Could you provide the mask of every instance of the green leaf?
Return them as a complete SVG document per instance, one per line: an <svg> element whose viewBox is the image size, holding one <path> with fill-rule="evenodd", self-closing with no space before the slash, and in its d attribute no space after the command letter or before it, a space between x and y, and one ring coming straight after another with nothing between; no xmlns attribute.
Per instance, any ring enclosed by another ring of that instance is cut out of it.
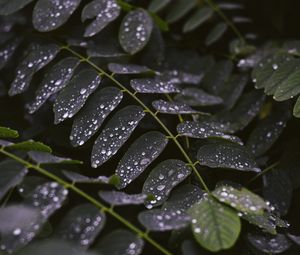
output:
<svg viewBox="0 0 300 255"><path fill-rule="evenodd" d="M14 54L16 50L20 44L21 43L21 39L19 38L13 38L8 42L3 45L1 45L0 54L0 70L6 66L6 65L10 60ZM0 11L1 13L1 9Z"/></svg>
<svg viewBox="0 0 300 255"><path fill-rule="evenodd" d="M106 235L96 244L95 249L95 250L100 252L100 254L119 255L137 255L141 254L144 246L144 240L135 234L130 231L123 229L117 229Z"/></svg>
<svg viewBox="0 0 300 255"><path fill-rule="evenodd" d="M158 12L168 5L171 1L172 0L152 0L148 7L148 10L154 13Z"/></svg>
<svg viewBox="0 0 300 255"><path fill-rule="evenodd" d="M243 171L248 171L259 172L261 171L258 167L253 157L247 150L245 147L236 144L230 143L225 143L217 142L219 143L214 143L202 146L197 153L197 158L201 164L199 165L204 165L213 168L225 168L238 170Z"/></svg>
<svg viewBox="0 0 300 255"><path fill-rule="evenodd" d="M0 163L0 201L10 189L16 186L22 182L25 176L28 172L28 170L22 165L14 161L10 160L5 160Z"/></svg>
<svg viewBox="0 0 300 255"><path fill-rule="evenodd" d="M22 93L27 90L29 86L32 79L33 75L43 67L47 65L51 60L53 60L60 50L57 44L47 44L42 46L39 46L31 51L23 60L18 66L16 72L16 76L12 83L9 91L9 95L12 96Z"/></svg>
<svg viewBox="0 0 300 255"><path fill-rule="evenodd" d="M177 21L183 17L184 16L197 5L197 0L178 0L173 3L171 8L166 17L166 21L169 23L173 23Z"/></svg>
<svg viewBox="0 0 300 255"><path fill-rule="evenodd" d="M90 177L82 175L78 173L70 171L63 170L63 174L70 180L74 183L82 183L99 184L109 184L110 180L111 179L105 176L99 176L95 178Z"/></svg>
<svg viewBox="0 0 300 255"><path fill-rule="evenodd" d="M87 102L84 108L75 116L70 136L70 141L73 146L81 146L94 135L101 126L104 121L109 114L118 106L121 101L123 97L123 93L118 89L114 87L107 87L102 89L95 92L90 98Z"/></svg>
<svg viewBox="0 0 300 255"><path fill-rule="evenodd" d="M56 230L55 234L58 238L62 238L69 241L74 242L74 244L82 246L87 248L92 245L92 244L105 225L106 219L105 214L92 204L80 204L69 211L61 221Z"/></svg>
<svg viewBox="0 0 300 255"><path fill-rule="evenodd" d="M120 7L115 0L94 0L86 5L83 10L81 15L81 19L84 23L87 19L91 19L95 18L95 20L93 21L86 27L84 35L85 37L89 37L93 36L98 33L103 29L110 23L116 19L120 14L121 9Z"/></svg>
<svg viewBox="0 0 300 255"><path fill-rule="evenodd" d="M129 184L141 174L159 155L164 149L168 142L168 140L165 135L159 132L155 131L151 131L144 134L134 141L128 149L120 161L117 167L116 171L116 175L120 177L120 183L118 186L119 189L125 188Z"/></svg>
<svg viewBox="0 0 300 255"><path fill-rule="evenodd" d="M101 81L101 77L92 69L85 69L78 74L73 77L69 83L67 87L62 90L57 97L54 104L53 109L55 116L55 125L63 121L68 118L72 118L83 106L88 98L97 88Z"/></svg>
<svg viewBox="0 0 300 255"><path fill-rule="evenodd" d="M187 21L184 25L183 30L184 33L189 32L195 29L212 17L212 16L214 12L210 7L204 7L202 8L197 10Z"/></svg>
<svg viewBox="0 0 300 255"><path fill-rule="evenodd" d="M100 197L106 202L114 206L131 205L136 205L143 204L144 202L147 197L147 195L143 194L128 194L124 192L116 191L100 191L99 194Z"/></svg>
<svg viewBox="0 0 300 255"><path fill-rule="evenodd" d="M253 193L247 189L243 187L238 189L227 185L222 185L218 187L212 192L212 193L214 197L218 199L219 201L228 205L232 207L241 212L246 213L262 215L263 214L265 210L269 210L269 207L265 201L259 196Z"/></svg>
<svg viewBox="0 0 300 255"><path fill-rule="evenodd" d="M9 15L14 13L20 10L33 1L34 0L2 0L0 3L0 15Z"/></svg>
<svg viewBox="0 0 300 255"><path fill-rule="evenodd" d="M50 69L46 74L35 94L35 99L27 107L30 113L33 113L39 109L45 102L49 97L62 89L67 85L73 75L75 69L80 63L79 59L72 57L68 57L61 60Z"/></svg>
<svg viewBox="0 0 300 255"><path fill-rule="evenodd" d="M0 138L15 138L19 137L18 131L5 127L1 127L0 125Z"/></svg>
<svg viewBox="0 0 300 255"><path fill-rule="evenodd" d="M293 110L293 114L295 117L300 118L300 96L299 96L294 106Z"/></svg>
<svg viewBox="0 0 300 255"><path fill-rule="evenodd" d="M51 153L52 151L52 149L48 146L40 142L30 141L23 141L25 142L16 143L5 147L5 148L14 150L31 151L38 151L42 152Z"/></svg>
<svg viewBox="0 0 300 255"><path fill-rule="evenodd" d="M82 164L83 162L78 160L74 160L69 158L60 157L53 155L49 153L42 152L36 151L31 151L29 152L28 153L29 157L34 161L39 164Z"/></svg>
<svg viewBox="0 0 300 255"><path fill-rule="evenodd" d="M74 0L70 1L60 0L38 0L34 7L32 17L32 22L35 29L41 32L51 31L56 29L65 23L77 8L82 0Z"/></svg>
<svg viewBox="0 0 300 255"><path fill-rule="evenodd" d="M152 105L155 110L161 113L174 114L192 114L199 113L199 111L192 109L189 105L182 102L178 102L174 101L171 102L160 99L161 100L156 100L152 102Z"/></svg>
<svg viewBox="0 0 300 255"><path fill-rule="evenodd" d="M150 201L145 201L146 208L151 208L154 206L158 206L165 202L169 195L172 189L185 179L191 172L191 170L183 161L175 159L169 159L162 162L155 167L150 173L144 183L142 193L149 195L153 195L155 197Z"/></svg>
<svg viewBox="0 0 300 255"><path fill-rule="evenodd" d="M192 219L192 227L194 236L197 241L203 247L210 251L215 252L222 250L231 248L235 243L238 238L241 229L241 225L239 217L234 210L215 201L211 198L203 198L198 202L191 207L188 211Z"/></svg>
<svg viewBox="0 0 300 255"><path fill-rule="evenodd" d="M208 46L214 43L220 39L226 31L228 27L226 23L222 22L214 26L206 38L205 43Z"/></svg>
<svg viewBox="0 0 300 255"><path fill-rule="evenodd" d="M130 86L136 91L140 93L156 93L161 94L170 93L174 93L179 92L179 89L177 85L172 82L168 80L165 80L161 78L157 77L158 78L144 78L132 79L130 82Z"/></svg>
<svg viewBox="0 0 300 255"><path fill-rule="evenodd" d="M124 51L132 55L140 51L145 47L148 42L150 38L153 27L153 22L150 16L145 10L141 9L137 9L129 12L123 19L119 31L119 41Z"/></svg>
<svg viewBox="0 0 300 255"><path fill-rule="evenodd" d="M122 64L114 63L110 63L108 64L108 68L112 73L119 74L134 74L147 73L152 71L148 68L148 67L140 65L134 64Z"/></svg>
<svg viewBox="0 0 300 255"><path fill-rule="evenodd" d="M123 145L129 138L139 123L145 115L142 108L134 105L130 105L118 111L110 120L102 130L100 134L97 138L95 142L93 147L91 159L91 163L92 167L96 168L101 165L113 156Z"/></svg>

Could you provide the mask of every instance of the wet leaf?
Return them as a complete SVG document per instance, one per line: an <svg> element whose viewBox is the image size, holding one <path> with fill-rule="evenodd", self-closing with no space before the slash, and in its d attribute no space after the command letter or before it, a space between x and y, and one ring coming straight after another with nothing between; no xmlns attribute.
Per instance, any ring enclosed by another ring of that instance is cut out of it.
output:
<svg viewBox="0 0 300 255"><path fill-rule="evenodd" d="M241 189L235 188L227 185L223 185L218 187L212 192L213 196L217 198L220 202L224 203L232 207L241 212L261 215L263 214L265 210L269 210L269 207L265 201L259 196L253 193L247 189L245 188L239 188Z"/></svg>
<svg viewBox="0 0 300 255"><path fill-rule="evenodd" d="M159 99L161 100L152 101L152 105L155 110L161 113L174 114L190 114L199 113L198 111L193 109L188 105L184 103L175 101L171 102Z"/></svg>
<svg viewBox="0 0 300 255"><path fill-rule="evenodd" d="M40 142L30 141L26 141L22 142L9 145L4 148L15 150L30 151L36 151L50 153L52 152L52 149L48 146Z"/></svg>
<svg viewBox="0 0 300 255"><path fill-rule="evenodd" d="M9 15L14 13L20 10L33 1L34 0L2 0L0 4L0 15Z"/></svg>
<svg viewBox="0 0 300 255"><path fill-rule="evenodd" d="M25 176L28 172L28 170L22 165L14 161L10 160L5 160L0 163L0 201L10 189L16 186L22 182Z"/></svg>
<svg viewBox="0 0 300 255"><path fill-rule="evenodd" d="M121 101L123 97L123 93L119 89L112 87L107 87L102 89L95 92L87 102L84 108L75 116L70 136L71 144L74 146L78 146L82 145L95 134L102 124L108 115L118 106Z"/></svg>
<svg viewBox="0 0 300 255"><path fill-rule="evenodd" d="M148 9L150 9L148 10L155 13L160 11L161 10L171 2L171 0L153 0L149 5Z"/></svg>
<svg viewBox="0 0 300 255"><path fill-rule="evenodd" d="M191 10L197 5L197 0L177 0L172 6L166 17L166 21L169 23L173 23L177 21L183 17Z"/></svg>
<svg viewBox="0 0 300 255"><path fill-rule="evenodd" d="M1 127L0 125L0 138L15 138L19 137L18 131L5 127Z"/></svg>
<svg viewBox="0 0 300 255"><path fill-rule="evenodd" d="M128 205L136 205L143 204L145 200L147 197L147 195L143 194L128 194L124 192L114 191L100 191L99 194L100 197L106 202L110 204L115 206Z"/></svg>
<svg viewBox="0 0 300 255"><path fill-rule="evenodd" d="M187 166L185 162L175 159L169 159L164 161L159 164L151 171L143 185L143 189L142 193L153 196L153 199L149 201L147 200L145 201L145 205L147 208L151 208L154 206L158 206L165 202L169 195L172 189L185 179L191 173L191 169Z"/></svg>
<svg viewBox="0 0 300 255"><path fill-rule="evenodd" d="M119 41L124 51L132 55L138 52L144 48L148 42L150 38L153 27L153 22L150 16L145 10L141 9L135 9L137 10L131 11L123 18L119 31Z"/></svg>
<svg viewBox="0 0 300 255"><path fill-rule="evenodd" d="M95 245L95 250L100 252L101 254L118 255L137 255L141 254L144 246L144 242L141 238L129 231L124 229L117 229L108 234L103 237L99 243Z"/></svg>
<svg viewBox="0 0 300 255"><path fill-rule="evenodd" d="M35 151L31 151L29 152L28 153L29 157L34 161L39 164L82 164L82 161L70 159L70 158L59 157L51 154L49 153Z"/></svg>
<svg viewBox="0 0 300 255"><path fill-rule="evenodd" d="M81 20L84 21L95 18L90 24L86 27L84 35L85 37L89 37L93 36L98 33L110 23L116 19L119 16L121 9L120 7L115 0L94 0L86 5L83 10L81 16Z"/></svg>
<svg viewBox="0 0 300 255"><path fill-rule="evenodd" d="M110 182L110 178L105 176L99 176L95 178L90 177L82 175L78 173L70 171L63 171L63 174L70 180L74 183L85 183L102 184L107 184Z"/></svg>
<svg viewBox="0 0 300 255"><path fill-rule="evenodd" d="M159 78L140 78L138 79L132 79L130 82L131 87L136 91L140 93L163 93L161 94L170 93L174 93L179 92L179 90L178 86L170 81Z"/></svg>
<svg viewBox="0 0 300 255"><path fill-rule="evenodd" d="M226 23L225 22L221 22L214 26L206 38L205 43L208 46L214 43L220 39L227 30L228 27Z"/></svg>
<svg viewBox="0 0 300 255"><path fill-rule="evenodd" d="M300 118L300 98L299 96L294 106L293 111L293 115L298 118Z"/></svg>
<svg viewBox="0 0 300 255"><path fill-rule="evenodd" d="M0 53L0 70L5 67L5 66L14 54L17 48L20 44L21 40L18 38L12 40L8 43L6 43L3 45L4 47L1 46ZM1 6L0 8L0 13L1 11Z"/></svg>
<svg viewBox="0 0 300 255"><path fill-rule="evenodd" d="M116 174L120 179L120 183L118 186L119 189L125 188L129 184L141 174L159 155L164 149L168 142L167 138L162 133L155 131L151 131L144 134L134 141L128 149L122 158L118 165L116 170Z"/></svg>
<svg viewBox="0 0 300 255"><path fill-rule="evenodd" d="M184 25L183 30L184 33L189 32L195 29L212 17L212 16L214 12L210 7L205 7L198 9L187 21Z"/></svg>
<svg viewBox="0 0 300 255"><path fill-rule="evenodd" d="M73 242L78 245L85 247L89 247L94 241L103 228L106 220L105 214L99 210L100 209L91 204L80 204L69 211L62 220L57 229L56 234L57 238L62 238L69 241Z"/></svg>
<svg viewBox="0 0 300 255"><path fill-rule="evenodd" d="M22 61L18 66L16 72L16 76L14 80L11 85L11 87L9 91L9 95L12 96L22 93L29 87L32 78L35 72L39 71L42 68L47 65L50 61L54 59L57 54L60 50L56 44L47 44L42 46L39 46L28 54Z"/></svg>
<svg viewBox="0 0 300 255"><path fill-rule="evenodd" d="M145 211L139 213L138 218L140 222L147 230L152 231L167 231L176 229L180 229L187 226L189 224L190 218L186 213L183 213L179 210L169 210L154 209Z"/></svg>
<svg viewBox="0 0 300 255"><path fill-rule="evenodd" d="M257 250L270 254L278 254L283 252L289 249L291 245L291 242L282 234L277 234L276 236L257 233L248 233L247 238L251 245L255 247Z"/></svg>
<svg viewBox="0 0 300 255"><path fill-rule="evenodd" d="M230 208L219 203L210 198L203 198L191 207L188 211L192 219L192 227L194 236L198 243L202 246L210 251L215 252L222 250L231 248L235 243L238 238L241 229L241 225L239 217L235 211Z"/></svg>
<svg viewBox="0 0 300 255"><path fill-rule="evenodd" d="M137 74L149 72L151 71L148 67L140 65L134 64L122 64L114 63L110 63L108 64L108 68L112 73L119 74Z"/></svg>
<svg viewBox="0 0 300 255"><path fill-rule="evenodd" d="M74 0L70 1L60 0L38 0L33 10L32 18L32 22L35 29L41 32L45 32L57 29L59 27L65 23L77 8L82 0Z"/></svg>
<svg viewBox="0 0 300 255"><path fill-rule="evenodd" d="M53 107L53 110L55 114L55 125L63 121L68 118L71 118L82 108L90 94L92 94L97 88L100 83L101 78L96 72L91 69L85 69L78 74L73 77L69 83L67 87L62 90L57 97Z"/></svg>
<svg viewBox="0 0 300 255"><path fill-rule="evenodd" d="M114 155L118 151L131 135L138 124L145 115L142 108L138 106L132 105L124 108L118 111L106 125L102 130L100 134L96 140L94 144L92 152L91 161L92 167L96 168L101 165Z"/></svg>
<svg viewBox="0 0 300 255"><path fill-rule="evenodd" d="M247 150L245 147L231 143L215 143L211 144L205 145L199 148L197 155L197 158L200 162L200 164L213 168L226 168L244 171L250 171L259 172L261 171L258 167L253 157Z"/></svg>
<svg viewBox="0 0 300 255"><path fill-rule="evenodd" d="M239 137L231 135L221 132L218 125L214 125L214 123L207 122L203 121L185 121L177 125L177 132L182 135L185 136L195 138L219 138L243 145L243 143Z"/></svg>
<svg viewBox="0 0 300 255"><path fill-rule="evenodd" d="M60 61L51 68L46 74L35 94L35 98L32 103L29 104L28 107L30 113L33 113L39 109L45 102L49 97L62 89L67 85L73 75L75 69L80 63L79 59L73 57L69 57Z"/></svg>

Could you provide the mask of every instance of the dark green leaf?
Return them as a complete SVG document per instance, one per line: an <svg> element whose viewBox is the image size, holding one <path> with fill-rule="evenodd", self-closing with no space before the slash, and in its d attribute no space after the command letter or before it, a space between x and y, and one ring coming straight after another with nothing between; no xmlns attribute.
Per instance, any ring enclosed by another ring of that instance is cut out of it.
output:
<svg viewBox="0 0 300 255"><path fill-rule="evenodd" d="M148 67L135 64L122 64L114 63L110 63L108 64L108 68L112 73L119 74L137 74L149 72L151 71Z"/></svg>
<svg viewBox="0 0 300 255"><path fill-rule="evenodd" d="M300 118L300 96L299 96L294 106L293 110L293 114L295 117Z"/></svg>
<svg viewBox="0 0 300 255"><path fill-rule="evenodd" d="M174 101L171 102L160 99L152 102L152 105L155 110L161 113L174 114L192 114L199 113L198 111L193 109L188 105L182 102L178 102Z"/></svg>
<svg viewBox="0 0 300 255"><path fill-rule="evenodd" d="M105 201L110 204L115 206L128 205L136 205L143 204L145 200L147 197L147 195L143 194L128 194L124 192L114 191L100 191L99 194L100 197Z"/></svg>
<svg viewBox="0 0 300 255"><path fill-rule="evenodd" d="M168 13L166 17L166 21L169 23L173 23L177 21L183 17L184 16L197 5L197 0L176 0L172 5L172 7Z"/></svg>
<svg viewBox="0 0 300 255"><path fill-rule="evenodd" d="M171 2L171 0L152 0L148 7L149 11L156 13L154 12L159 12L161 10Z"/></svg>
<svg viewBox="0 0 300 255"><path fill-rule="evenodd" d="M99 176L95 178L88 177L75 172L69 171L63 171L63 174L70 180L74 183L85 183L102 184L107 184L111 181L110 180L108 177L104 176Z"/></svg>
<svg viewBox="0 0 300 255"><path fill-rule="evenodd" d="M221 38L226 31L228 27L226 23L222 22L214 26L206 38L205 43L208 46L214 43Z"/></svg>
<svg viewBox="0 0 300 255"><path fill-rule="evenodd" d="M70 158L59 157L51 154L49 153L34 151L30 151L32 152L28 152L29 157L34 161L39 164L82 164L82 161L70 159Z"/></svg>
<svg viewBox="0 0 300 255"><path fill-rule="evenodd" d="M0 15L9 15L14 13L20 10L33 1L34 0L2 0L0 3Z"/></svg>
<svg viewBox="0 0 300 255"><path fill-rule="evenodd" d="M130 82L131 87L136 91L140 93L174 93L179 92L179 90L178 86L171 81L166 80L159 78L154 78L156 79L150 78L142 78L138 79L132 79Z"/></svg>
<svg viewBox="0 0 300 255"><path fill-rule="evenodd" d="M50 153L52 152L52 149L48 146L40 142L30 141L23 141L25 142L16 143L5 147L8 149L18 150L27 151L37 151L41 152Z"/></svg>
<svg viewBox="0 0 300 255"><path fill-rule="evenodd" d="M214 12L210 7L203 7L198 10L188 19L183 28L183 32L189 32L197 28L198 27L206 21L211 18Z"/></svg>
<svg viewBox="0 0 300 255"><path fill-rule="evenodd" d="M17 138L19 136L18 131L5 127L1 127L0 125L0 138Z"/></svg>
<svg viewBox="0 0 300 255"><path fill-rule="evenodd" d="M14 39L9 42L4 44L4 47L1 47L0 52L0 70L5 67L5 66L14 54L21 41L19 38ZM1 7L0 8L0 13L1 11ZM8 1L11 2L13 1ZM1 6L1 3L0 5Z"/></svg>

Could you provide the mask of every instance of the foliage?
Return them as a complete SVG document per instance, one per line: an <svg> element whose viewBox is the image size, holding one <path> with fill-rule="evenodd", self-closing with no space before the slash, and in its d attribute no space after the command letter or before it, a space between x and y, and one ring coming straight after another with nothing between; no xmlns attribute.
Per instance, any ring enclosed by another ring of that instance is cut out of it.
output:
<svg viewBox="0 0 300 255"><path fill-rule="evenodd" d="M100 0L85 1L75 0L0 0L0 156L0 254L83 254L182 254L187 255L220 253L225 254L297 254L299 250L299 236L291 230L298 227L292 215L298 209L294 202L299 188L299 150L297 134L300 114L300 99L293 99L300 93L299 72L300 40L262 40L258 31L250 31L242 25L252 22L245 14L247 1L226 2L207 0L156 0L148 1Z"/></svg>

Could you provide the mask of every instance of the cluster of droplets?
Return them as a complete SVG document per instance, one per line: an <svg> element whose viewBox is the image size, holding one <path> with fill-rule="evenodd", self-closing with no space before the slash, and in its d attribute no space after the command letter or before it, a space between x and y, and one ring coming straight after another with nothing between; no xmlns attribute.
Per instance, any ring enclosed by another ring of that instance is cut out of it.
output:
<svg viewBox="0 0 300 255"><path fill-rule="evenodd" d="M137 74L146 72L150 70L148 67L134 64L125 64L111 63L109 64L108 65L108 69L112 72L116 74Z"/></svg>
<svg viewBox="0 0 300 255"><path fill-rule="evenodd" d="M177 85L173 83L168 80L163 80L159 78L153 78L155 79L149 78L141 78L139 79L132 79L130 82L131 87L136 91L140 93L176 93L180 91L178 85Z"/></svg>
<svg viewBox="0 0 300 255"><path fill-rule="evenodd" d="M161 204L166 200L170 193L172 189L186 178L190 174L191 170L185 163L179 160L170 159L165 161L164 161L154 168L144 183L143 190L143 194L150 194L154 196L154 199L145 202L146 207L150 210L153 206L157 206Z"/></svg>
<svg viewBox="0 0 300 255"><path fill-rule="evenodd" d="M119 16L121 8L120 7L115 0L95 0L88 4L84 9L82 13L82 20L90 19L91 18L96 17L96 19L90 23L86 29L85 34L85 36L89 37L94 35L99 32L111 22L117 18Z"/></svg>
<svg viewBox="0 0 300 255"><path fill-rule="evenodd" d="M17 69L16 76L14 80L11 85L9 93L11 95L15 95L23 92L27 89L34 74L36 72L51 61L56 55L59 51L59 46L52 44L40 46L32 52L28 54L18 67Z"/></svg>
<svg viewBox="0 0 300 255"><path fill-rule="evenodd" d="M103 122L106 118L118 105L121 101L123 97L122 92L116 88L112 87L108 87L101 90L97 91L87 103L82 111L75 117L70 137L70 140L73 146L81 146L99 129Z"/></svg>
<svg viewBox="0 0 300 255"><path fill-rule="evenodd" d="M193 109L188 105L184 103L180 102L170 102L163 100L160 99L153 102L152 103L154 109L158 111L163 113L174 114L186 114L197 113L197 111Z"/></svg>
<svg viewBox="0 0 300 255"><path fill-rule="evenodd" d="M114 191L103 191L99 192L99 195L103 200L112 205L124 205L139 204L143 204L145 200L148 197L144 194L128 194L124 192Z"/></svg>
<svg viewBox="0 0 300 255"><path fill-rule="evenodd" d="M142 173L147 167L163 150L167 144L168 140L162 133L154 131L146 133L137 139L129 148L119 163L116 170L116 174L120 179L119 188L124 188Z"/></svg>

